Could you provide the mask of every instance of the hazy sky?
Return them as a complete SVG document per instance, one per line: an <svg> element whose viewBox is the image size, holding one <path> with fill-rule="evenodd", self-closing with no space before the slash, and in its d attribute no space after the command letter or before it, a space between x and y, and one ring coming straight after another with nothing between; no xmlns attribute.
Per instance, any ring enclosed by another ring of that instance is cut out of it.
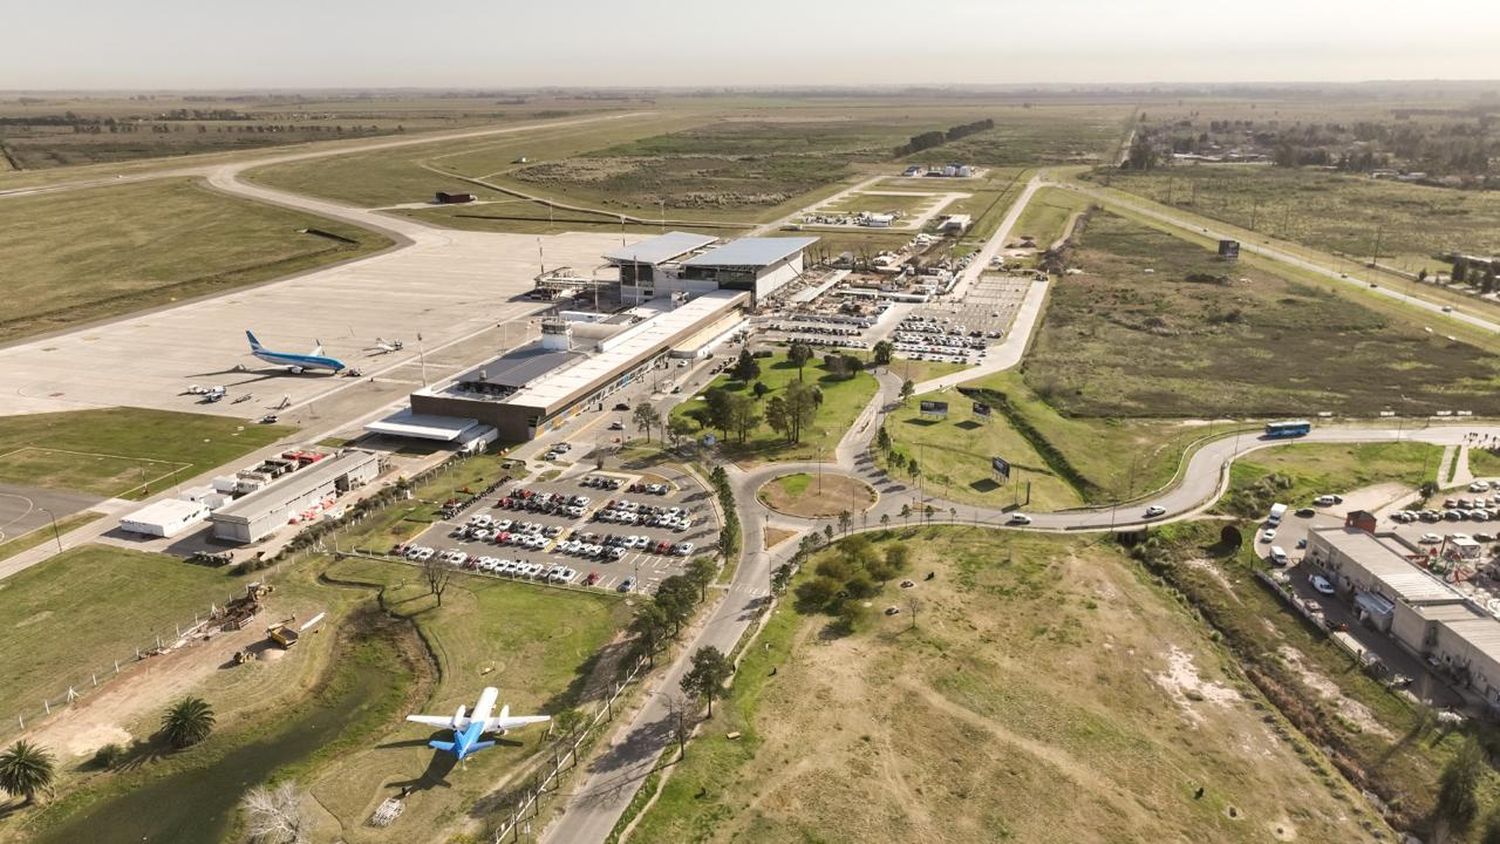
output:
<svg viewBox="0 0 1500 844"><path fill-rule="evenodd" d="M1500 79L1500 9L1495 0L1437 0L1399 4L1389 0L1248 0L1240 2L1169 2L1165 0L940 0L933 2L882 0L560 0L518 3L507 0L435 0L397 3L390 0L139 0L51 0L17 5L5 13L0 52L0 89L413 86L686 85L1364 80L1368 79Z"/></svg>

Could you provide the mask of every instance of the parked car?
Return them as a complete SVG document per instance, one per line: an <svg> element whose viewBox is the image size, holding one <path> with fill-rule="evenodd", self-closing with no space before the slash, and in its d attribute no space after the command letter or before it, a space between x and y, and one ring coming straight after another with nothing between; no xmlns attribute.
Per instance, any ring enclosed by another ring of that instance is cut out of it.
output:
<svg viewBox="0 0 1500 844"><path fill-rule="evenodd" d="M1015 525L1028 525L1032 523L1032 518L1025 514L1017 512L1011 514L1007 522L1008 524Z"/></svg>
<svg viewBox="0 0 1500 844"><path fill-rule="evenodd" d="M1335 595L1335 590L1332 584L1325 578L1317 574L1310 574L1308 580L1314 590L1323 595Z"/></svg>

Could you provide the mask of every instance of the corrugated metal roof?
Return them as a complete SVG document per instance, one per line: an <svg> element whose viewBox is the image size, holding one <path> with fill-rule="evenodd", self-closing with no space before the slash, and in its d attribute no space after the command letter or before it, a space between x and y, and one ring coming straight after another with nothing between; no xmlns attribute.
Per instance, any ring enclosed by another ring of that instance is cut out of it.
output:
<svg viewBox="0 0 1500 844"><path fill-rule="evenodd" d="M456 381L462 383L479 383L515 389L522 387L554 370L567 365L571 361L583 356L582 352L567 350L547 350L538 343L534 343L483 364L458 377Z"/></svg>
<svg viewBox="0 0 1500 844"><path fill-rule="evenodd" d="M738 239L683 262L683 266L736 267L761 267L771 265L803 250L817 241L818 237L751 237Z"/></svg>
<svg viewBox="0 0 1500 844"><path fill-rule="evenodd" d="M604 254L604 258L611 261L644 263L653 265L664 263L689 252L716 242L717 238L688 232L674 231L611 250Z"/></svg>
<svg viewBox="0 0 1500 844"><path fill-rule="evenodd" d="M413 413L410 408L404 408L395 414L367 424L366 430L376 433L449 442L456 441L471 429L480 425L476 419Z"/></svg>
<svg viewBox="0 0 1500 844"><path fill-rule="evenodd" d="M1351 559L1399 598L1409 603L1455 602L1463 599L1459 593L1417 567L1400 552L1386 543L1383 538L1355 528L1339 527L1314 529L1314 533L1325 540L1334 548Z"/></svg>
<svg viewBox="0 0 1500 844"><path fill-rule="evenodd" d="M219 509L211 516L216 520L227 518L242 519L249 522L283 508L287 503L299 499L342 475L379 459L374 452L352 449L294 472L288 477L238 499Z"/></svg>

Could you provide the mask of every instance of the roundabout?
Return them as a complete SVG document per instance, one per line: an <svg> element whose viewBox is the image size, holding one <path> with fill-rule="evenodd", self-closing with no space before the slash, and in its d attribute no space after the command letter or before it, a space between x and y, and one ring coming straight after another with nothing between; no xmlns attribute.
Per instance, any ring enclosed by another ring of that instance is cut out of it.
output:
<svg viewBox="0 0 1500 844"><path fill-rule="evenodd" d="M874 507L879 497L875 489L865 482L839 471L819 472L793 472L776 476L765 482L756 493L757 500L774 512L803 519L812 519L836 517L846 511L852 514L859 514Z"/></svg>

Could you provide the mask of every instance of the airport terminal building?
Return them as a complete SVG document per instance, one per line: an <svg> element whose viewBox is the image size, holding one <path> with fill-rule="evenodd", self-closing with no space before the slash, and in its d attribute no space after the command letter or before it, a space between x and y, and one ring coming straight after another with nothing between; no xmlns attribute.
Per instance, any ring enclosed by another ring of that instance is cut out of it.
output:
<svg viewBox="0 0 1500 844"><path fill-rule="evenodd" d="M718 247L711 236L672 232L606 253L603 260L619 269L619 299L627 311L606 317L593 314L559 315L542 321L542 340L488 361L443 384L424 387L411 394L409 408L365 427L375 433L462 443L484 436L506 442L523 442L562 425L586 410L599 410L614 393L631 384L659 376L672 359L701 358L745 326L745 314L760 299L799 277L803 271L803 250L817 238L743 238Z"/></svg>

